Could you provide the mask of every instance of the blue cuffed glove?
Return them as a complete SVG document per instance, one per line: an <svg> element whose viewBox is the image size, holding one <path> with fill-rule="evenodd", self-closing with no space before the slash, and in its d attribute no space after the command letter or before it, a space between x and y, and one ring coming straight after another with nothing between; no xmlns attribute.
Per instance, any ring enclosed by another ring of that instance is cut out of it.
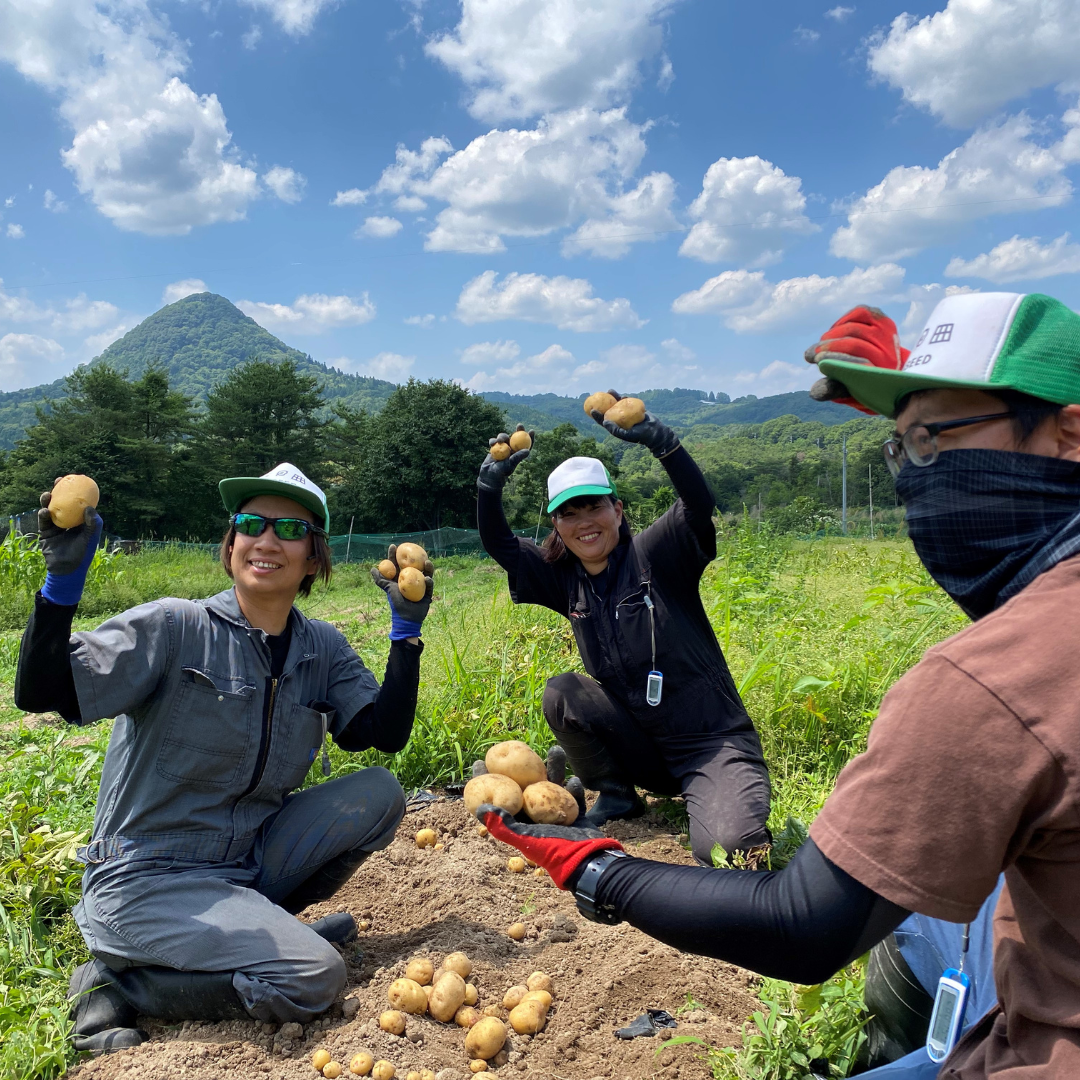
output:
<svg viewBox="0 0 1080 1080"><path fill-rule="evenodd" d="M46 600L57 605L74 606L80 601L89 569L94 557L103 527L102 519L93 508L87 507L83 524L69 529L61 529L53 523L46 507L39 510L39 531L40 543L48 574L40 593Z"/></svg>
<svg viewBox="0 0 1080 1080"><path fill-rule="evenodd" d="M396 580L384 577L379 571L378 566L372 568L371 575L374 583L386 593L391 610L391 629L389 635L391 641L401 640L420 636L423 622L429 610L433 594L433 581L432 576L434 569L429 559L424 568L426 589L423 598L418 601L410 601L402 595ZM390 545L387 559L396 563L396 545Z"/></svg>

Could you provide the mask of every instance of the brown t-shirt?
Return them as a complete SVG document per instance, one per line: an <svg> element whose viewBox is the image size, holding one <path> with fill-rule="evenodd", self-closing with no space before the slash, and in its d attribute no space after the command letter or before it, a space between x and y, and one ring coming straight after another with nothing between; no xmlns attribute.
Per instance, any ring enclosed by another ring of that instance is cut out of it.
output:
<svg viewBox="0 0 1080 1080"><path fill-rule="evenodd" d="M1080 1077L1080 631L1080 555L1050 569L1000 609L935 647L890 690L870 731L868 749L845 768L810 833L826 856L870 889L911 911L954 922L972 921L1003 869L1006 880L994 917L994 969L1000 1007L961 1040L939 1075L967 1080L1075 1080Z"/></svg>

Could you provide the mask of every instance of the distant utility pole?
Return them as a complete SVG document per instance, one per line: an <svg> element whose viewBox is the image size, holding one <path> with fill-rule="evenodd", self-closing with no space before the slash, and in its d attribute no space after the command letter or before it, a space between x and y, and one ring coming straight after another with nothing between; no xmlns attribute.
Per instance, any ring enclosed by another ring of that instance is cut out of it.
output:
<svg viewBox="0 0 1080 1080"><path fill-rule="evenodd" d="M874 538L873 507L872 492L872 466L868 464L869 505L871 540L875 539Z"/></svg>
<svg viewBox="0 0 1080 1080"><path fill-rule="evenodd" d="M847 528L847 462L846 433L843 437L842 448L842 493L841 524L842 534L846 536Z"/></svg>

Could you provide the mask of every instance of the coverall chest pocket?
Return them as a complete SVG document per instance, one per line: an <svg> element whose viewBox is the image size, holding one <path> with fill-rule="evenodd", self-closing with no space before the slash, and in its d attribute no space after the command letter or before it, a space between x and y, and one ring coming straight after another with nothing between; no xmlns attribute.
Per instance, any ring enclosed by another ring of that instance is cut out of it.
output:
<svg viewBox="0 0 1080 1080"><path fill-rule="evenodd" d="M158 755L157 772L168 780L215 788L227 787L239 780L255 727L255 686L242 676L223 675L187 666L182 672L169 724Z"/></svg>
<svg viewBox="0 0 1080 1080"><path fill-rule="evenodd" d="M650 585L644 584L618 602L615 608L616 626L620 644L620 650L635 667L647 665L646 670L653 666L653 640L660 642L661 620L659 611L649 606L653 601Z"/></svg>
<svg viewBox="0 0 1080 1080"><path fill-rule="evenodd" d="M614 677L616 673L601 639L602 628L601 624L602 614L598 611L591 611L587 601L579 598L576 602L572 603L569 614L571 625L583 664L589 675L601 682Z"/></svg>
<svg viewBox="0 0 1080 1080"><path fill-rule="evenodd" d="M335 714L332 709L324 713L296 703L288 713L287 741L282 756L281 784L284 789L291 790L302 784L311 766L319 756L324 740L323 714L328 726Z"/></svg>

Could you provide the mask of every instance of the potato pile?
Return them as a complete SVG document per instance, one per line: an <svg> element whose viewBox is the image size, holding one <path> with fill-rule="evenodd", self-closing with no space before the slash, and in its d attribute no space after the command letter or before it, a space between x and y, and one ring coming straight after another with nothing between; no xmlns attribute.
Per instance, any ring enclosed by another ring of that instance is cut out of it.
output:
<svg viewBox="0 0 1080 1080"><path fill-rule="evenodd" d="M435 571L426 551L418 544L407 542L390 548L390 557L379 562L377 567L380 574L387 579L396 580L402 595L408 600L414 602L423 599L426 589L425 575L429 576Z"/></svg>
<svg viewBox="0 0 1080 1080"><path fill-rule="evenodd" d="M466 785L463 798L470 813L474 813L479 806L486 803L501 807L511 814L517 814L523 809L532 821L543 824L570 825L578 818L579 808L574 796L563 787L548 780L544 761L524 742L515 739L498 743L489 749L484 760L486 774L474 777Z"/></svg>
<svg viewBox="0 0 1080 1080"><path fill-rule="evenodd" d="M609 392L598 392L587 397L584 403L584 411L591 416L594 411L601 413L605 420L611 420L623 429L628 429L645 420L646 410L645 404L641 399L633 397L624 397L617 399Z"/></svg>

